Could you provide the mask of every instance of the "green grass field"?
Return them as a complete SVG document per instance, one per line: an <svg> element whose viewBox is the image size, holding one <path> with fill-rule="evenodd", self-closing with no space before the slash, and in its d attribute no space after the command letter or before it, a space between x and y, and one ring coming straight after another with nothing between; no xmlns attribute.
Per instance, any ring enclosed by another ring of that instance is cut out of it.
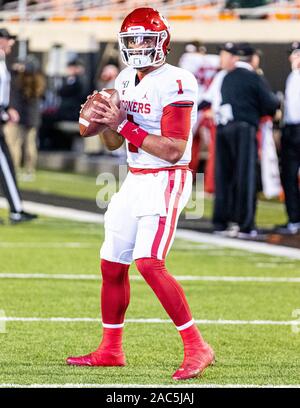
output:
<svg viewBox="0 0 300 408"><path fill-rule="evenodd" d="M0 225L0 307L7 317L38 318L99 318L99 297L100 279L75 279L74 275L99 275L99 247L103 239L103 226L41 217L35 222L14 226ZM64 361L67 356L87 353L96 348L100 340L101 327L98 321L83 322L65 321L25 321L6 322L6 333L0 333L0 384L110 384L176 384L171 379L172 373L182 361L182 348L179 336L171 323L129 322L125 328L125 348L128 366L120 368L91 368L66 366ZM186 384L252 384L261 385L300 384L300 333L293 333L291 325L215 324L199 324L202 333L215 349L217 362L215 366L207 370L202 378L187 381ZM300 309L300 283L278 282L257 282L191 281L185 279L182 283L196 319L244 321L291 321L293 310ZM167 261L168 266L173 275L182 276L291 277L300 277L300 261L202 244L196 244L177 239ZM133 264L131 268L131 302L126 318L133 319L168 318L152 292L143 281L134 279L138 274ZM48 279L22 279L16 274L48 274ZM54 279L53 274L72 275L73 279ZM3 278L3 274L13 274L13 278Z"/></svg>

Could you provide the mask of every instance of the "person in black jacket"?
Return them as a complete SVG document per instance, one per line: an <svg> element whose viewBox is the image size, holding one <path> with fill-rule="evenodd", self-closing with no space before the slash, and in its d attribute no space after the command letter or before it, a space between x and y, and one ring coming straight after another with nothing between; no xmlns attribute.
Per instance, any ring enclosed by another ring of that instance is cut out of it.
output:
<svg viewBox="0 0 300 408"><path fill-rule="evenodd" d="M57 94L61 97L61 102L57 114L57 120L74 121L78 121L78 108L83 102L85 98L85 89L83 81L84 66L80 59L72 59L67 65L67 71L66 76L63 80L62 85Z"/></svg>
<svg viewBox="0 0 300 408"><path fill-rule="evenodd" d="M64 121L77 122L80 108L80 105L84 102L86 95L85 85L83 80L84 72L84 67L83 63L80 59L76 58L68 61L66 68L66 74L62 79L61 86L56 91L59 101L58 107L44 112L42 116L42 125L39 132L40 146L43 149L70 149L71 147L69 138L64 137L57 129L57 123Z"/></svg>
<svg viewBox="0 0 300 408"><path fill-rule="evenodd" d="M221 67L227 71L221 86L221 101L217 118L215 185L215 196L213 218L214 230L225 235L230 222L238 224L238 237L253 237L257 235L255 227L256 193L256 173L257 155L256 134L259 122L261 116L274 114L279 106L279 101L269 88L267 82L258 75L250 64L252 56L255 51L249 44L245 43L236 44L227 42L221 49Z"/></svg>

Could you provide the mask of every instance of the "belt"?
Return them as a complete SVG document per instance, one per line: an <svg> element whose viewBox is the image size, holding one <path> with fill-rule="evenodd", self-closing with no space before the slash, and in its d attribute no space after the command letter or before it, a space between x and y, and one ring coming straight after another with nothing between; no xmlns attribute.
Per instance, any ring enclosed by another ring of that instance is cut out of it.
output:
<svg viewBox="0 0 300 408"><path fill-rule="evenodd" d="M191 169L187 166L189 165L177 165L179 166L174 166L158 168L134 168L129 166L129 171L134 174L146 174L157 173L161 171L168 171L181 169L182 170L187 170L191 171Z"/></svg>

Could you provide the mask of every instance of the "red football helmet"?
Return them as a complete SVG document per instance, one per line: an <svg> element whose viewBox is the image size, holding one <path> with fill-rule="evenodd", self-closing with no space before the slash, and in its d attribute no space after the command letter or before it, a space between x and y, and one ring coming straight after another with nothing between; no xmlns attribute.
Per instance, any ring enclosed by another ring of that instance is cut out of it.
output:
<svg viewBox="0 0 300 408"><path fill-rule="evenodd" d="M170 41L170 35L168 22L158 11L152 8L138 8L129 14L123 21L119 35L119 43L122 59L125 64L137 68L141 68L151 66L161 66L165 61Z"/></svg>

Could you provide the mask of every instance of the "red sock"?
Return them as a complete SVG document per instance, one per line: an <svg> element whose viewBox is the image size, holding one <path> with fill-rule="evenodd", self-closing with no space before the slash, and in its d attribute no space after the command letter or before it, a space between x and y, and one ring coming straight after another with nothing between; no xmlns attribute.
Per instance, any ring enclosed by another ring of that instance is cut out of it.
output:
<svg viewBox="0 0 300 408"><path fill-rule="evenodd" d="M101 262L102 281L101 298L101 306L103 330L103 335L101 343L97 350L98 351L108 351L114 353L118 353L122 352L122 338L125 313L129 303L130 295L130 287L128 273L129 265L113 262L102 259Z"/></svg>
<svg viewBox="0 0 300 408"><path fill-rule="evenodd" d="M162 260L158 260L154 258L141 258L135 261L139 271L150 286L160 301L166 311L179 330L183 326L187 324L192 326L193 322L191 312L183 290L179 283L168 272L165 267L165 262Z"/></svg>
<svg viewBox="0 0 300 408"><path fill-rule="evenodd" d="M195 323L194 324L186 329L182 330L179 331L180 334L184 345L185 354L187 352L191 352L200 348L203 348L206 344L204 340L201 335L201 334L197 327Z"/></svg>
<svg viewBox="0 0 300 408"><path fill-rule="evenodd" d="M102 280L101 299L101 304L102 320L103 324L118 326L115 328L121 328L120 324L123 325L125 313L129 304L130 296L130 288L128 272L129 268L129 265L108 261L102 258L101 263Z"/></svg>
<svg viewBox="0 0 300 408"><path fill-rule="evenodd" d="M112 329L103 327L103 337L101 343L98 348L96 352L108 351L112 353L117 353L115 354L122 352L122 342L123 328L116 328Z"/></svg>
<svg viewBox="0 0 300 408"><path fill-rule="evenodd" d="M183 330L179 330L184 346L184 358L182 363L173 375L172 378L175 380L185 380L190 378L194 378L203 373L206 368L214 363L214 352L210 345L205 342L202 337L198 329L194 323L193 325Z"/></svg>

